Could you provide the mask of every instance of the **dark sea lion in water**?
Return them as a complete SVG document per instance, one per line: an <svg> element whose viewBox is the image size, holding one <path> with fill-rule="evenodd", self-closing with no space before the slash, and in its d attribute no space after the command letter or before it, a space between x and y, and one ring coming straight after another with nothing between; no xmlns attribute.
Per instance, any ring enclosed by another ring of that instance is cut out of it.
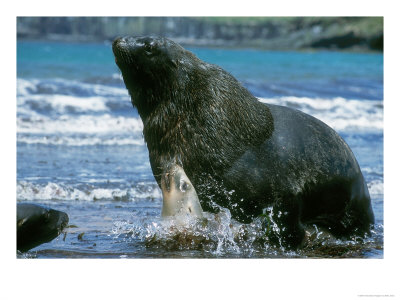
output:
<svg viewBox="0 0 400 300"><path fill-rule="evenodd" d="M127 37L116 39L113 43L113 51L133 104L137 108L144 125L144 137L148 147L152 171L159 185L170 164L180 165L194 186L203 209L207 211L216 211L215 204L228 208L235 219L247 223L261 215L268 215L277 229L270 234L270 240L279 245L294 248L301 244L305 235L304 227L315 224L328 230L337 237L346 237L368 233L374 220L369 193L358 164L350 148L336 132L321 121L299 111L285 107L261 103L231 75L219 67L202 61L193 54L169 39L158 37Z"/></svg>
<svg viewBox="0 0 400 300"><path fill-rule="evenodd" d="M58 236L68 223L69 219L67 214L63 212L33 204L23 203L25 204L17 204L17 251L25 252L43 243L49 242Z"/></svg>

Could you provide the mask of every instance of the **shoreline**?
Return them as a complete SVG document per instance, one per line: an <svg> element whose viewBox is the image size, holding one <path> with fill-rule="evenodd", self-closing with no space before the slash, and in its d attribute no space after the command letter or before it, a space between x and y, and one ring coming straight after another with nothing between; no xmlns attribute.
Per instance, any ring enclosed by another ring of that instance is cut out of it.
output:
<svg viewBox="0 0 400 300"><path fill-rule="evenodd" d="M300 47L296 48L290 47L274 47L267 43L263 43L258 40L254 41L244 42L239 43L230 41L222 40L221 39L217 40L195 39L178 37L166 37L173 40L184 47L206 48L215 49L244 50L244 49L264 51L291 52L330 52L355 53L378 54L383 54L385 51L376 50L361 46L358 45L346 48L334 47ZM81 36L59 35L50 35L52 36L42 37L17 37L16 41L19 42L67 43L84 44L107 44L111 45L114 38L106 38L104 39L92 36Z"/></svg>
<svg viewBox="0 0 400 300"><path fill-rule="evenodd" d="M185 46L222 48L247 48L282 51L290 50L301 51L310 49L315 50L327 50L359 52L383 52L384 46L383 17L378 17L17 17L17 39L42 39L54 41L75 42L112 42L117 36L146 36L150 35L163 36Z"/></svg>

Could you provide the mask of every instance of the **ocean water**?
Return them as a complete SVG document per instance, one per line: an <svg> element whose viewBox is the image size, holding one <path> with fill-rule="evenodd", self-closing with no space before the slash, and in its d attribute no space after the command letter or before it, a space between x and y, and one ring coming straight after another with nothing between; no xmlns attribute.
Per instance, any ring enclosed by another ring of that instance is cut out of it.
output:
<svg viewBox="0 0 400 300"><path fill-rule="evenodd" d="M218 215L206 214L207 225L190 222L182 228L171 220L161 220L162 194L153 178L142 133L143 126L137 112L132 106L113 57L110 43L89 44L17 41L17 202L31 202L46 205L68 213L71 226L55 240L35 248L24 254L17 253L18 258L232 258L241 257L264 258L350 257L383 258L383 55L371 53L319 52L274 52L242 49L238 50L189 48L202 59L221 66L232 74L263 102L284 105L301 110L320 119L336 130L350 146L358 160L370 191L376 223L371 236L360 240L335 240L316 229L312 231L305 247L298 251L287 251L270 245L263 239L258 222L247 225L241 224L232 219L228 210L222 210Z"/></svg>

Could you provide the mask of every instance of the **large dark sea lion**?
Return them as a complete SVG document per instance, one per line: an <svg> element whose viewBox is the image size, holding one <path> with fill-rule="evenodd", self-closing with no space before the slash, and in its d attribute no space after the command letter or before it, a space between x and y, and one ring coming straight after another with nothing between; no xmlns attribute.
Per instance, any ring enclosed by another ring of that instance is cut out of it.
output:
<svg viewBox="0 0 400 300"><path fill-rule="evenodd" d="M58 236L68 223L69 219L67 214L63 212L34 204L25 203L23 204L17 204L17 250L24 252L44 243L49 242Z"/></svg>
<svg viewBox="0 0 400 300"><path fill-rule="evenodd" d="M202 61L193 54L169 39L158 37L126 37L116 39L113 43L113 51L133 104L137 108L144 125L144 136L149 152L151 167L156 180L161 187L162 175L167 173L170 165L176 164L182 167L197 192L202 208L207 211L214 211L218 208L216 204L229 209L236 220L247 223L261 215L267 216L274 229L269 240L285 247L297 247L304 239L306 226L314 224L328 230L337 237L346 237L368 233L374 220L369 193L358 164L350 148L336 132L319 120L294 109L261 103L232 76L219 67Z"/></svg>

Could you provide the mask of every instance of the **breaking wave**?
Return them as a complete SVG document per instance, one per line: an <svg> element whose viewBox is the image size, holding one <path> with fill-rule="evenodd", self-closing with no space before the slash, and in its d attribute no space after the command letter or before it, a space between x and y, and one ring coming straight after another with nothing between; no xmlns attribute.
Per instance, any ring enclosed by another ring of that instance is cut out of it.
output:
<svg viewBox="0 0 400 300"><path fill-rule="evenodd" d="M101 200L108 201L133 201L149 199L161 201L161 192L156 183L140 182L131 187L112 188L108 187L103 187L87 184L76 185L72 186L65 184L50 182L43 184L24 181L17 182L17 199L20 201L47 201L51 200L62 201L70 200L91 201L97 201Z"/></svg>
<svg viewBox="0 0 400 300"><path fill-rule="evenodd" d="M79 146L104 145L144 145L142 134L143 126L141 119L132 107L127 91L123 86L107 85L95 83L80 82L66 79L17 79L17 124L18 142L29 144L41 144ZM260 98L261 102L291 107L312 115L326 123L338 131L345 132L381 132L383 128L383 102L376 100L350 100L342 98L327 99L323 98L291 97L276 97L274 98Z"/></svg>
<svg viewBox="0 0 400 300"><path fill-rule="evenodd" d="M381 132L383 129L383 102L376 100L350 100L338 97L332 99L316 98L294 97L281 97L279 98L261 98L260 101L266 103L286 106L300 110L317 118L338 131Z"/></svg>

